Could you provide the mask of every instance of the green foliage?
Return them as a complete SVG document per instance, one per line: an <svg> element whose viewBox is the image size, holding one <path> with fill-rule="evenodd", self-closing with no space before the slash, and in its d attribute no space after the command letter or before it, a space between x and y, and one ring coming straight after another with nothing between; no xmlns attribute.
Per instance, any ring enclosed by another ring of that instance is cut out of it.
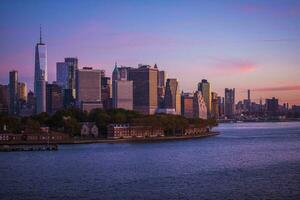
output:
<svg viewBox="0 0 300 200"><path fill-rule="evenodd" d="M27 118L26 123L26 131L32 133L39 133L40 131L40 125L39 121L31 119L32 118Z"/></svg>
<svg viewBox="0 0 300 200"><path fill-rule="evenodd" d="M149 126L155 128L163 129L166 135L171 135L182 134L187 127L192 126L201 128L217 126L216 120L212 119L205 120L197 118L188 119L179 115L169 115L165 114L151 115L143 115L137 112L120 109L109 109L111 110L94 109L88 113L84 112L77 108L69 108L67 109L61 109L51 116L46 113L21 118L8 116L0 116L0 124L1 126L0 131L3 131L3 125L6 124L10 132L19 132L23 129L34 131L34 132L39 131L40 126L48 126L53 130L63 130L72 136L79 135L80 133L80 122L95 122L98 127L101 134L104 135L107 131L107 125L114 123L121 123L119 124L127 123L139 126Z"/></svg>
<svg viewBox="0 0 300 200"><path fill-rule="evenodd" d="M76 119L72 118L69 118L64 120L64 132L67 133L71 136L76 136L80 135L80 125Z"/></svg>

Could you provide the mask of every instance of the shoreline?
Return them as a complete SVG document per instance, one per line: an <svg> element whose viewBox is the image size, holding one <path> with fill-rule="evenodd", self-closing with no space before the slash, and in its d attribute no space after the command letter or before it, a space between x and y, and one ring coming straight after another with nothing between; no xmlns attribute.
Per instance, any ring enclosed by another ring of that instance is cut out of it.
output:
<svg viewBox="0 0 300 200"><path fill-rule="evenodd" d="M91 139L93 138L87 139L73 139L62 141L51 141L48 143L37 141L15 141L3 143L0 143L0 145L38 145L57 144L61 145L84 144L92 144L101 143L105 144L124 143L134 143L145 142L145 143L149 142L164 141L185 140L197 139L215 136L221 134L218 132L209 132L209 133L202 135L195 135L175 136L165 136L161 137L143 138L132 138L112 139L107 139L103 138L99 139Z"/></svg>

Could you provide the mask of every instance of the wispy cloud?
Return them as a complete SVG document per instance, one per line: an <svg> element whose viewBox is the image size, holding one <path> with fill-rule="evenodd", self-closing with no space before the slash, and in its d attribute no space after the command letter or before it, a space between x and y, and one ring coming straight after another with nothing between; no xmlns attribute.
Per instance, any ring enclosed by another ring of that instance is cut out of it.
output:
<svg viewBox="0 0 300 200"><path fill-rule="evenodd" d="M300 16L300 3L298 2L293 4L279 5L274 5L272 1L272 4L269 5L260 3L247 3L239 6L239 10L242 12L252 14L250 13L256 14L260 13L269 15L275 17L287 17Z"/></svg>
<svg viewBox="0 0 300 200"><path fill-rule="evenodd" d="M285 91L300 90L300 85L288 85L286 86L279 86L273 87L257 88L253 89L253 91L268 92L281 91Z"/></svg>
<svg viewBox="0 0 300 200"><path fill-rule="evenodd" d="M212 68L213 73L221 74L232 75L248 73L252 72L256 70L257 66L254 62L248 60L238 59L227 59L217 58L211 57L211 58L215 63L213 66L213 70Z"/></svg>

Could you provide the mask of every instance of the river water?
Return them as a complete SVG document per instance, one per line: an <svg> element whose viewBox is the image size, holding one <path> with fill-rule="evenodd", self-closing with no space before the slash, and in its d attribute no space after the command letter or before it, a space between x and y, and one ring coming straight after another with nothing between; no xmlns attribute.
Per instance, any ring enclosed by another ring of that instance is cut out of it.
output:
<svg viewBox="0 0 300 200"><path fill-rule="evenodd" d="M286 122L284 123L248 123L222 124L214 130L220 131L221 135L203 139L141 143L97 144L71 145L60 145L58 151L48 152L0 152L0 199L136 199L285 199L300 199L300 122Z"/></svg>

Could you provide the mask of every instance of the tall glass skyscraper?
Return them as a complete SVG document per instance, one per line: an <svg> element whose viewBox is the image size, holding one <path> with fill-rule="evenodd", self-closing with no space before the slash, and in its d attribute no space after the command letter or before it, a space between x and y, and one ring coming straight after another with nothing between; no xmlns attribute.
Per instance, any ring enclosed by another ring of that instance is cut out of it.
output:
<svg viewBox="0 0 300 200"><path fill-rule="evenodd" d="M35 51L35 71L34 84L34 88L36 99L36 111L37 113L46 112L46 92L47 72L47 49L46 45L42 42L42 38L41 29L40 32L40 39L39 43L36 44Z"/></svg>

